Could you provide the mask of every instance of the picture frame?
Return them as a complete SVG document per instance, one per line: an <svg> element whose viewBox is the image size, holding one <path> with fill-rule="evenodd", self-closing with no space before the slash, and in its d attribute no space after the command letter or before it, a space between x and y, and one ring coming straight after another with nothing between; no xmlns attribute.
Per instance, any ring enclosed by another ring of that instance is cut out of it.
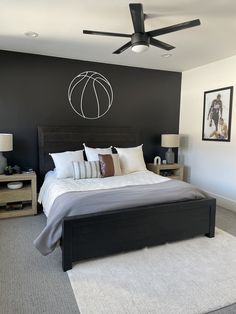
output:
<svg viewBox="0 0 236 314"><path fill-rule="evenodd" d="M232 110L233 90L233 86L225 87L204 92L204 102L203 117L202 136L202 140L207 141L213 141L230 142L231 132L231 120Z"/></svg>

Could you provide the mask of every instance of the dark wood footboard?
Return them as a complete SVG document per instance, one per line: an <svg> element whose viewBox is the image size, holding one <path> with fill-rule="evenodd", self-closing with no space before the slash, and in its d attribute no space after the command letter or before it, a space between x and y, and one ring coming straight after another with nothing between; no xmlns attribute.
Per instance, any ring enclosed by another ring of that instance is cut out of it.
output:
<svg viewBox="0 0 236 314"><path fill-rule="evenodd" d="M199 235L205 235L209 237L214 237L216 204L215 199L208 198L206 199L189 201L131 208L119 210L69 217L64 218L63 224L62 243L62 265L64 272L72 268L72 263L80 260L109 255L122 252L134 250L189 238Z"/></svg>

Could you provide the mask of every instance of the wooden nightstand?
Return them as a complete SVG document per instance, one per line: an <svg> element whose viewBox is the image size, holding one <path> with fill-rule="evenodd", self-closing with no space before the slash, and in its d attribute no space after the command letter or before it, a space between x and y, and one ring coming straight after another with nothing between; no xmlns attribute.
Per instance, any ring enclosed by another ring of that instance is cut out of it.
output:
<svg viewBox="0 0 236 314"><path fill-rule="evenodd" d="M26 173L10 175L0 175L0 218L6 218L33 215L37 214L37 205L36 182L36 175L33 171L32 173ZM19 189L12 190L7 187L7 183L17 181L23 182L23 187ZM22 208L14 209L14 205L15 206L17 202L20 206L22 203Z"/></svg>
<svg viewBox="0 0 236 314"><path fill-rule="evenodd" d="M165 164L155 165L152 163L148 163L147 165L147 169L157 174L161 175L166 176L169 178L181 180L183 180L183 176L184 166L180 164Z"/></svg>

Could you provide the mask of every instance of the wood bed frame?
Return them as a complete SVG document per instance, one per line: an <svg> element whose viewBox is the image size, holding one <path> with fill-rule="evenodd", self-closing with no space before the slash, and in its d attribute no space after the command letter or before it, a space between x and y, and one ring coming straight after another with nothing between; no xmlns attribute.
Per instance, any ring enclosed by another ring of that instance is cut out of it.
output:
<svg viewBox="0 0 236 314"><path fill-rule="evenodd" d="M215 199L209 198L204 199L162 204L101 212L64 218L61 242L62 254L62 265L64 272L72 268L72 263L80 260L108 255L142 248L190 238L199 235L205 235L209 237L214 237L215 229L215 218L216 204ZM128 147L138 145L138 138L137 133L133 128L93 127L73 127L38 127L39 151L39 164L41 179L49 169L53 169L53 163L49 154L51 152L59 152L67 150L74 150L83 149L83 142L92 147L108 147L111 145L121 147Z"/></svg>

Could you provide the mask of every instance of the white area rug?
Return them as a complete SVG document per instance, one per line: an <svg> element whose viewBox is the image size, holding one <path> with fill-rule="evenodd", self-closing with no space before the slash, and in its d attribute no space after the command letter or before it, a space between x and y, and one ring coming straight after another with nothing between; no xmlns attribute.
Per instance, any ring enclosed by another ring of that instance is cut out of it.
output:
<svg viewBox="0 0 236 314"><path fill-rule="evenodd" d="M71 284L80 310L82 314L141 314L150 313L167 314L204 313L236 302L236 238L221 230L217 229L215 238L200 237L188 240L133 252L76 264L68 273Z"/></svg>

